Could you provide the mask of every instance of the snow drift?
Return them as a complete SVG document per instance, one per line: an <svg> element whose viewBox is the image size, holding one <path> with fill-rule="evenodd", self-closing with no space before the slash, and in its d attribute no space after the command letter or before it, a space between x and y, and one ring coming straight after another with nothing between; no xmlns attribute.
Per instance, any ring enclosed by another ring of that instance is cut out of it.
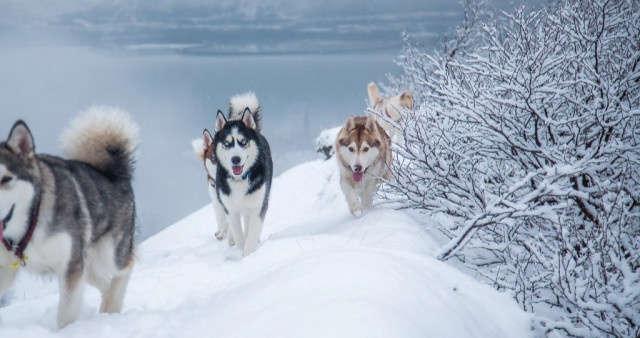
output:
<svg viewBox="0 0 640 338"><path fill-rule="evenodd" d="M141 244L139 250L139 261L132 276L122 313L110 315L96 313L100 302L98 292L88 286L85 290L84 304L81 319L56 333L55 318L58 299L56 282L22 274L10 295L9 304L0 310L4 323L0 336L7 337L109 337L192 337L197 336L244 337L532 337L530 315L519 309L515 301L432 257L438 246L415 220L403 212L381 208L365 212L361 218L351 217L339 186L339 176L336 163L331 160L305 163L284 173L274 181L271 202L258 250L243 260L239 249L227 247L226 241L215 241L214 232L216 228L212 208L208 205Z"/></svg>

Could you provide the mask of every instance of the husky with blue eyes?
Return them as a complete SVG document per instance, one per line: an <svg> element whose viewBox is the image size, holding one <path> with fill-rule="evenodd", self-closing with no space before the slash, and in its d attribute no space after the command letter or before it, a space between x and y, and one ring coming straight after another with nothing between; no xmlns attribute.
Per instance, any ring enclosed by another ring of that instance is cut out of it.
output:
<svg viewBox="0 0 640 338"><path fill-rule="evenodd" d="M253 92L235 96L230 99L230 111L227 119L221 111L218 111L213 140L213 150L216 167L216 195L225 213L233 240L238 247L243 250L243 257L248 255L255 251L258 246L264 220L267 211L273 170L271 155L269 145L265 137L260 133L261 127L261 111L258 99Z"/></svg>

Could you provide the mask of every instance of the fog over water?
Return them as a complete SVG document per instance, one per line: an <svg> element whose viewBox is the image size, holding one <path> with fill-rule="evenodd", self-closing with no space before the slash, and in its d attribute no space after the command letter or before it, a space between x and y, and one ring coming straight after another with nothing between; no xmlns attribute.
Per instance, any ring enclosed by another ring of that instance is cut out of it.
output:
<svg viewBox="0 0 640 338"><path fill-rule="evenodd" d="M143 238L167 226L208 202L204 170L191 149L190 140L201 136L204 128L213 129L216 109L227 111L229 96L250 90L256 92L262 104L264 132L271 145L276 175L297 163L315 158L313 139L322 129L341 124L348 114L361 114L366 107L366 82L373 80L384 80L384 74L394 70L393 53L319 55L233 56L197 57L178 55L107 55L83 48L24 48L5 50L0 55L0 97L2 134L7 135L14 120L24 119L33 132L38 152L59 154L58 135L78 112L92 105L112 105L128 110L141 128L141 143L134 183Z"/></svg>
<svg viewBox="0 0 640 338"><path fill-rule="evenodd" d="M315 154L313 140L321 130L342 124L349 114L362 114L367 105L366 83L386 80L386 74L400 72L394 61L401 54L403 30L428 46L433 46L461 19L459 5L443 1L410 0L400 8L390 1L314 2L288 0L207 2L203 1L116 1L106 4L101 1L56 2L36 1L3 1L0 16L0 135L5 138L16 119L24 119L34 134L37 152L59 154L58 136L76 114L93 105L117 106L131 113L141 128L141 142L134 182L142 240L209 203L203 168L191 149L190 140L201 136L204 128L213 129L216 109L227 111L229 97L250 90L256 92L264 110L264 133L271 144L276 175L296 164L321 156Z"/></svg>

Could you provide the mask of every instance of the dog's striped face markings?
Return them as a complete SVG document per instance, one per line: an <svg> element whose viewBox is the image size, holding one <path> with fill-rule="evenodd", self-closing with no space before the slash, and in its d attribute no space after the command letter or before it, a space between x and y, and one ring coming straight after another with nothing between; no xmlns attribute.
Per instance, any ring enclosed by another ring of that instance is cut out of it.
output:
<svg viewBox="0 0 640 338"><path fill-rule="evenodd" d="M352 171L354 181L359 182L370 165L374 163L380 154L380 144L379 135L372 117L352 117L349 118L339 136L338 143L338 150L341 156Z"/></svg>
<svg viewBox="0 0 640 338"><path fill-rule="evenodd" d="M230 135L223 142L223 146L226 150L227 149L233 148L236 144L243 148L247 148L249 145L249 140L243 136L241 135L240 135L236 138Z"/></svg>
<svg viewBox="0 0 640 338"><path fill-rule="evenodd" d="M365 140L360 142L353 141L345 145L340 144L339 150L342 156L353 172L353 177L356 182L359 182L362 178L362 176L369 166L376 160L379 155L380 151L378 147L370 145L368 141Z"/></svg>
<svg viewBox="0 0 640 338"><path fill-rule="evenodd" d="M245 134L240 131L238 127L233 127L224 138L216 147L216 153L220 163L225 169L237 177L241 177L251 168L257 159L258 151L256 143L249 138Z"/></svg>
<svg viewBox="0 0 640 338"><path fill-rule="evenodd" d="M0 164L0 189L3 190L9 189L15 182L15 175L14 175L9 171L7 169L5 165Z"/></svg>
<svg viewBox="0 0 640 338"><path fill-rule="evenodd" d="M20 178L8 169L6 165L0 163L0 221L4 221L2 225L3 227L3 237L17 238L21 236L23 229L27 222L30 214L31 202L35 193L33 185L29 182Z"/></svg>

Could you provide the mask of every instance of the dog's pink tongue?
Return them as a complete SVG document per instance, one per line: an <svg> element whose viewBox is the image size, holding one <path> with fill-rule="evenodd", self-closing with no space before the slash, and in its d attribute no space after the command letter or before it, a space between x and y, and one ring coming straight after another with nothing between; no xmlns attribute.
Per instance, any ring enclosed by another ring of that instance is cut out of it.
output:
<svg viewBox="0 0 640 338"><path fill-rule="evenodd" d="M232 170L235 175L240 175L242 172L243 167L241 166L232 166Z"/></svg>
<svg viewBox="0 0 640 338"><path fill-rule="evenodd" d="M363 173L361 172L353 172L353 178L355 182L360 182L363 176Z"/></svg>

